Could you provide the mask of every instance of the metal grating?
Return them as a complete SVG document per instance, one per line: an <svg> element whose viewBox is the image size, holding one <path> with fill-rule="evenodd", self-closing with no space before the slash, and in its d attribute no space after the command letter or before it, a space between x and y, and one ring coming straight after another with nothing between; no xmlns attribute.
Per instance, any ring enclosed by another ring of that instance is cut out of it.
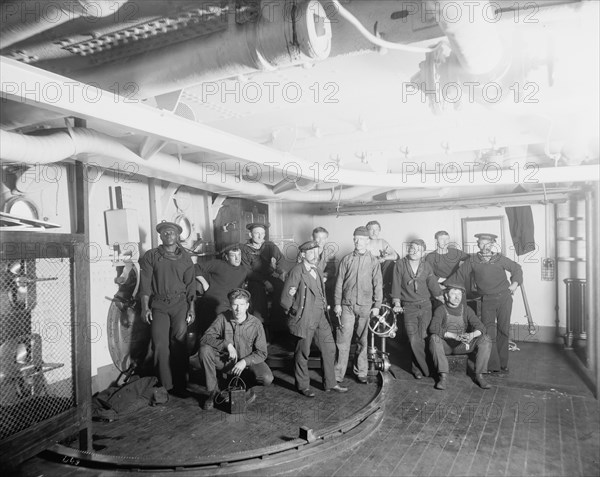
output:
<svg viewBox="0 0 600 477"><path fill-rule="evenodd" d="M41 259L0 260L0 440L64 412L75 406L73 355L73 334L72 259L64 258Z"/></svg>

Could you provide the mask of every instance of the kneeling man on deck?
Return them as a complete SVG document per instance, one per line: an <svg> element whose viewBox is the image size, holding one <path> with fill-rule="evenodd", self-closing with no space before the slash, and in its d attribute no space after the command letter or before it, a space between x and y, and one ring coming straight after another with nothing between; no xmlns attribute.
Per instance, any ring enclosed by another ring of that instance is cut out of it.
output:
<svg viewBox="0 0 600 477"><path fill-rule="evenodd" d="M326 317L327 307L323 272L318 268L319 256L319 244L315 241L310 241L302 244L299 248L301 262L295 265L289 273L284 285L280 304L287 314L290 333L297 338L294 359L294 370L296 387L300 393L309 398L316 396L309 386L310 380L308 369L308 360L312 341L314 337L320 350L323 370L323 383L325 391L347 392L348 389L336 383L334 367L336 350L331 327Z"/></svg>
<svg viewBox="0 0 600 477"><path fill-rule="evenodd" d="M201 339L199 354L200 362L205 374L206 385L209 395L203 406L204 410L212 409L214 405L214 400L218 393L217 369L235 376L246 375L260 385L269 386L273 381L273 375L265 360L267 356L267 345L264 329L259 319L247 312L250 305L250 292L237 288L228 293L231 309L219 314ZM250 394L251 399L255 394Z"/></svg>
<svg viewBox="0 0 600 477"><path fill-rule="evenodd" d="M429 344L435 366L439 374L439 381L435 384L436 389L445 389L449 370L447 355L468 354L476 350L475 373L475 381L482 389L489 389L490 385L485 380L483 376L487 369L491 348L491 341L485 333L485 327L470 307L462 305L463 293L466 293L465 286L456 282L445 282L446 289L444 293L445 305L438 307L434 313L429 329L431 334Z"/></svg>

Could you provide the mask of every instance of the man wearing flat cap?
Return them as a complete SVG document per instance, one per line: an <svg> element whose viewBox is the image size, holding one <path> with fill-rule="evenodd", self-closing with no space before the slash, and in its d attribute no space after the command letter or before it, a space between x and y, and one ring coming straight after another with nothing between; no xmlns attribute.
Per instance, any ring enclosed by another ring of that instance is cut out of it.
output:
<svg viewBox="0 0 600 477"><path fill-rule="evenodd" d="M446 389L449 367L446 355L469 354L476 351L475 372L475 382L483 389L489 389L490 385L486 381L483 374L487 369L492 344L489 338L485 333L485 327L470 307L463 304L463 297L466 292L464 284L447 281L444 293L445 304L436 308L429 328L430 336L429 346L439 378L435 386L439 390Z"/></svg>
<svg viewBox="0 0 600 477"><path fill-rule="evenodd" d="M340 386L336 381L334 368L336 349L331 327L326 317L327 309L323 272L318 268L319 258L319 244L315 241L309 241L302 244L299 248L301 262L295 265L290 271L285 281L280 304L287 314L288 327L291 334L297 338L294 359L294 367L295 383L299 392L307 397L314 397L315 393L310 388L310 379L308 369L308 361L311 345L314 337L321 354L323 373L323 385L325 391L347 392L347 388Z"/></svg>
<svg viewBox="0 0 600 477"><path fill-rule="evenodd" d="M251 236L246 243L241 245L242 257L242 263L248 270L248 290L252 296L253 314L264 323L269 320L267 314L267 292L272 293L273 297L273 309L278 307L283 285L284 272L279 266L283 256L280 250L273 242L265 240L266 234L269 224L259 223L251 223L246 226Z"/></svg>
<svg viewBox="0 0 600 477"><path fill-rule="evenodd" d="M194 300L195 296L194 265L189 254L179 244L179 239L182 229L178 224L164 221L155 226L162 242L158 247L147 251L140 261L140 292L142 308L142 319L151 326L151 331L154 355L154 363L161 385L174 395L182 397L186 395L186 374L188 362L186 343L187 325L192 323L195 319Z"/></svg>
<svg viewBox="0 0 600 477"><path fill-rule="evenodd" d="M334 297L335 306L334 311L340 323L336 332L336 342L338 353L335 369L336 379L340 384L343 380L347 369L350 345L356 328L357 344L353 368L358 383L367 384L368 361L367 356L368 320L370 315L377 315L382 302L382 276L379 260L368 251L369 233L366 227L362 226L355 229L353 235L354 251L342 258L339 268Z"/></svg>
<svg viewBox="0 0 600 477"><path fill-rule="evenodd" d="M432 308L431 297L442 299L442 292L437 279L430 264L423 259L426 248L425 242L421 239L415 239L409 242L407 255L396 262L393 273L392 290L392 297L395 313L404 312L404 322L412 353L412 373L416 379L420 379L424 376L429 376L429 370L425 353L426 349L425 342L427 335L427 330L432 318Z"/></svg>
<svg viewBox="0 0 600 477"><path fill-rule="evenodd" d="M492 342L492 347L487 371L508 373L508 349L510 322L513 301L512 295L523 281L523 272L519 264L497 252L496 235L488 233L474 234L478 241L479 253L471 254L451 278L456 282L464 283L473 276L478 292L482 298L481 313L482 321ZM506 271L511 274L510 283L507 279Z"/></svg>
<svg viewBox="0 0 600 477"><path fill-rule="evenodd" d="M206 386L209 396L203 404L203 409L208 410L214 408L214 401L219 392L219 385L217 377L217 370L225 371L228 375L242 376L245 382L269 387L273 380L272 372L265 362L267 355L267 345L264 329L259 319L248 312L251 296L247 290L237 288L229 292L230 309L218 315L201 339L198 355L206 380ZM249 392L246 403L255 398L255 394Z"/></svg>

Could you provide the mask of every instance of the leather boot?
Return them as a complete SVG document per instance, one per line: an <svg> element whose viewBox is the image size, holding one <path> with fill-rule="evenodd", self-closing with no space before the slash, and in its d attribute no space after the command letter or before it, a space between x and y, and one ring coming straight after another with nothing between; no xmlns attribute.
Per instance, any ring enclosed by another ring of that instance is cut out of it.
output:
<svg viewBox="0 0 600 477"><path fill-rule="evenodd" d="M440 373L439 377L439 381L435 384L435 388L441 390L442 390L446 389L447 381L447 373Z"/></svg>
<svg viewBox="0 0 600 477"><path fill-rule="evenodd" d="M492 387L491 386L485 379L483 374L477 374L475 380L476 384L480 386L483 389L489 389Z"/></svg>

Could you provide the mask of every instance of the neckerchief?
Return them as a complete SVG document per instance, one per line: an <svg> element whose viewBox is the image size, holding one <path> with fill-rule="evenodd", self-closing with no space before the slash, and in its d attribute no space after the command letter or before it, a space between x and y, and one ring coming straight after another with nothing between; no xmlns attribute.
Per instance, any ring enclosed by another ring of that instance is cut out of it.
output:
<svg viewBox="0 0 600 477"><path fill-rule="evenodd" d="M182 251L178 244L174 252L169 252L165 249L163 245L161 244L158 248L158 252L160 255L159 261L161 259L165 259L173 261L175 261L179 260L182 256Z"/></svg>
<svg viewBox="0 0 600 477"><path fill-rule="evenodd" d="M414 291L417 292L418 290L418 279L420 279L423 272L423 260L420 260L416 273L414 272L410 263L410 259L406 258L406 268L408 269L409 275L412 278L408 281L408 285L414 285Z"/></svg>
<svg viewBox="0 0 600 477"><path fill-rule="evenodd" d="M485 260L483 255L479 252L476 254L479 262L480 263L494 263L498 261L499 261L501 254L497 253L492 254L492 255L489 260Z"/></svg>

